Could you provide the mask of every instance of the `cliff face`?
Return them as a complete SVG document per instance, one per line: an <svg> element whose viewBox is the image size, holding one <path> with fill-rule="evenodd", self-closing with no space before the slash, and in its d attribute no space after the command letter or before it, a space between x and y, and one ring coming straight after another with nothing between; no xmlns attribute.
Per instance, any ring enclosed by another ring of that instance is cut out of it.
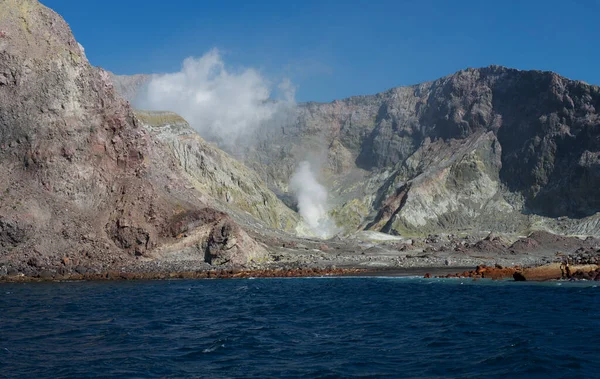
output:
<svg viewBox="0 0 600 379"><path fill-rule="evenodd" d="M331 192L334 218L349 230L368 228L392 233L417 234L445 231L466 231L489 230L521 232L531 228L541 228L560 233L600 234L600 124L600 90L598 86L570 80L551 72L523 71L496 66L464 70L435 81L407 87L399 87L373 96L358 96L326 104L312 103L300 104L288 123L275 127L270 126L256 132L255 140L239 141L234 153L259 174L272 189L286 199L290 177L301 160L318 161ZM127 89L128 96L134 96L144 82L126 77L116 77Z"/></svg>
<svg viewBox="0 0 600 379"><path fill-rule="evenodd" d="M208 201L194 186L166 145L155 139L136 117L128 103L118 96L107 73L91 66L63 20L57 14L33 0L3 0L0 6L0 173L0 262L21 262L20 272L74 261L85 263L87 267L112 265L139 257L152 257L155 251L163 251L174 245L194 251L198 260L210 260L224 250L231 261L241 262L264 254L264 249L257 244L224 213L207 206Z"/></svg>
<svg viewBox="0 0 600 379"><path fill-rule="evenodd" d="M296 122L264 133L258 147L246 150L247 163L261 173L270 185L283 191L295 163L306 156L318 154L323 158L323 168L338 204L333 213L339 222L348 226L411 234L444 231L479 230L521 231L533 227L548 228L557 232L582 232L598 234L600 171L600 87L569 80L551 72L523 71L492 66L486 68L465 70L435 81L414 86L395 88L377 95L355 97L326 104L309 103L299 106Z"/></svg>

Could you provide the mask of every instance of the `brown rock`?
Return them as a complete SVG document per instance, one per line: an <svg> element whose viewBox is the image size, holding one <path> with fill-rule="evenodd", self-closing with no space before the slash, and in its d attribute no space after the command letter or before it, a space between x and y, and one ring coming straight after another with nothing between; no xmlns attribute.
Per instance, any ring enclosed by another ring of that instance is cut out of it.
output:
<svg viewBox="0 0 600 379"><path fill-rule="evenodd" d="M42 270L41 272L40 270L39 276L41 279L48 280L53 279L55 275L52 271L48 270Z"/></svg>

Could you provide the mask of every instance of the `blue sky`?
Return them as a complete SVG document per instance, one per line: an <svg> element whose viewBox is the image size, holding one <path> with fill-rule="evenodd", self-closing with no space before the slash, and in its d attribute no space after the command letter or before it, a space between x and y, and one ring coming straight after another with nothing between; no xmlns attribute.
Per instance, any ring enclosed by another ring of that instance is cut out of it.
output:
<svg viewBox="0 0 600 379"><path fill-rule="evenodd" d="M438 78L467 67L479 67L496 64L522 69L550 70L573 79L600 85L600 0L494 1L479 0L449 1L418 0L408 1L262 1L254 3L249 1L139 0L78 1L74 0L40 0L62 15L70 25L77 39L84 47L91 63L120 74L174 72L180 69L183 59L190 56L198 57L217 47L232 70L253 67L275 83L287 77L298 87L297 100L329 101L354 95L371 94L396 86L413 84Z"/></svg>

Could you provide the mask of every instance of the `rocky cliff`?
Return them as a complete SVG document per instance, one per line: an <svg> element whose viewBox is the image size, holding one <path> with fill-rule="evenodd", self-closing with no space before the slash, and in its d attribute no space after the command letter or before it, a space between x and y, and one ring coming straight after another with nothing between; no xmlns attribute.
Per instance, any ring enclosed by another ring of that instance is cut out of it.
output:
<svg viewBox="0 0 600 379"><path fill-rule="evenodd" d="M182 166L182 159L172 152L195 151L187 146L173 150L173 142L157 138L134 113L127 102L116 93L108 73L90 65L67 25L59 15L34 0L2 0L0 4L0 209L0 265L28 275L45 268L71 270L78 266L98 271L134 260L150 260L173 253L185 252L189 260L242 263L265 256L264 248L247 235L228 215L212 206L217 200L211 198L212 191L197 191L198 184ZM289 222L273 210L269 215L273 224ZM205 149L212 156L204 161L215 165L227 159L217 160L215 152ZM254 187L257 198L263 194Z"/></svg>
<svg viewBox="0 0 600 379"><path fill-rule="evenodd" d="M270 125L257 132L255 140L240 141L233 152L258 173L272 189L286 199L289 180L300 161L308 159L317 162L331 191L332 216L348 230L368 229L401 234L493 230L514 233L538 228L568 234L600 234L600 146L600 87L568 79L551 72L523 71L496 66L464 70L435 81L407 87L399 87L373 96L358 96L329 103L304 103L295 108L291 122L275 127ZM132 97L144 83L136 80L134 86L129 84L127 94ZM118 82L129 83L128 77L115 77Z"/></svg>
<svg viewBox="0 0 600 379"><path fill-rule="evenodd" d="M283 191L297 161L319 154L322 158L322 168L337 203L332 212L338 221L350 228L363 228L403 234L488 230L519 232L539 228L561 233L600 234L600 116L600 87L567 79L551 72L525 71L493 66L485 68L464 70L438 80L413 86L396 88L373 96L359 96L325 104L311 103L299 105L296 122L263 133L257 148L247 146L245 162L262 174L270 185Z"/></svg>

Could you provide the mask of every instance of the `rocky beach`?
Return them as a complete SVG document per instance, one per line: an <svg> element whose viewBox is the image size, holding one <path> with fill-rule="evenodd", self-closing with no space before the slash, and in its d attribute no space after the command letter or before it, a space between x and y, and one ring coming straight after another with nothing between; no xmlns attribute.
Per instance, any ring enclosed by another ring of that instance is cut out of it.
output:
<svg viewBox="0 0 600 379"><path fill-rule="evenodd" d="M237 264L229 263L214 265L192 256L183 257L177 253L160 257L139 256L128 260L116 259L102 263L90 259L66 256L56 264L33 257L24 263L3 265L0 269L0 280L9 282L77 280L110 280L247 278L254 277L343 276L420 276L428 278L452 278L538 280L600 280L600 240L591 237L585 238L559 236L543 232L536 232L527 237L518 239L512 243L506 239L492 235L483 238L447 236L429 236L423 239L381 241L376 239L385 237L372 233L354 236L351 240L340 237L329 240L299 239L288 239L284 242L271 240L264 244L270 247L270 253L260 261Z"/></svg>

